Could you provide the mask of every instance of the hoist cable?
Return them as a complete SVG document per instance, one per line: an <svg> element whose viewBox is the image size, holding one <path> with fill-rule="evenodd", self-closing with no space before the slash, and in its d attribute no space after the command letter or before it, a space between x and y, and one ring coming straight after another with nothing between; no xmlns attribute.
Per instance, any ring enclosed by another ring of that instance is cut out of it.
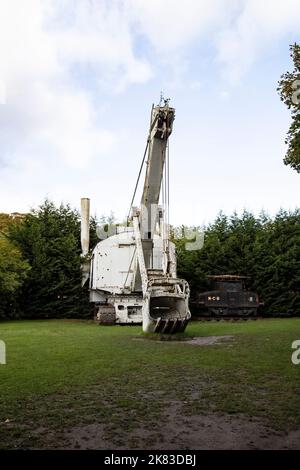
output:
<svg viewBox="0 0 300 470"><path fill-rule="evenodd" d="M132 208L133 204L136 194L139 182L144 164L148 148L149 144L149 138L148 138L142 161L139 172L135 187L131 202L127 218L127 222L129 220L131 208Z"/></svg>
<svg viewBox="0 0 300 470"><path fill-rule="evenodd" d="M142 161L139 172L134 191L127 217L127 224L130 216L130 212L133 205L136 194L140 179L142 171L144 165L147 152L150 141L151 133L156 123L158 118L158 113L151 125L151 122L153 113L154 105L152 105L151 113L150 126L149 134L147 140L147 142Z"/></svg>

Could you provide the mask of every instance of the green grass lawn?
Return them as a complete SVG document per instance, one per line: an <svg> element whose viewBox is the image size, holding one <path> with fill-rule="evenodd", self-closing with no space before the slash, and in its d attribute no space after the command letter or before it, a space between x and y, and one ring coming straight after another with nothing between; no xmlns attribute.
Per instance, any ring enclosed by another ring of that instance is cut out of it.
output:
<svg viewBox="0 0 300 470"><path fill-rule="evenodd" d="M233 341L209 346L190 345L183 341L157 341L142 335L140 326L130 327L101 327L92 322L65 320L0 322L0 339L5 341L7 349L7 365L0 365L0 447L43 447L46 434L82 424L101 422L105 427L107 436L113 436L116 443L122 441L122 427L133 428L140 423L153 428L173 399L182 401L184 415L214 411L260 418L275 429L284 430L300 427L300 367L291 363L291 341L300 338L300 319L271 319L245 322L191 322L186 331L187 336L233 335Z"/></svg>

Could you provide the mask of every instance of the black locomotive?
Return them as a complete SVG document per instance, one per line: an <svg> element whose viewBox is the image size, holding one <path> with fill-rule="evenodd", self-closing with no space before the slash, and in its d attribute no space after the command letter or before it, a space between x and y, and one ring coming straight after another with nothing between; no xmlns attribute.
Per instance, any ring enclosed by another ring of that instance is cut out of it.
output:
<svg viewBox="0 0 300 470"><path fill-rule="evenodd" d="M245 284L247 276L229 275L217 275L213 276L208 276L211 286L211 290L198 294L197 305L198 314L202 316L215 317L252 317L257 316L259 306L262 305L259 301L257 293L247 290Z"/></svg>

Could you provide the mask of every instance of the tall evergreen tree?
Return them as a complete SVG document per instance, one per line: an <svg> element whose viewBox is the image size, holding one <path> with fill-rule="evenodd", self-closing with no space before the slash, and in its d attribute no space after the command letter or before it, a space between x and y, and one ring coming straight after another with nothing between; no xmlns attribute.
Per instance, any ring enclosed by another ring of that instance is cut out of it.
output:
<svg viewBox="0 0 300 470"><path fill-rule="evenodd" d="M284 159L284 163L290 166L300 174L300 45L296 43L290 46L290 54L293 61L294 68L292 72L286 72L281 77L278 84L278 90L281 99L291 111L292 118L292 122L287 134L286 143L288 147L286 155Z"/></svg>
<svg viewBox="0 0 300 470"><path fill-rule="evenodd" d="M29 261L31 268L30 274L23 286L20 304L25 316L30 317L72 317L88 315L89 311L87 288L81 288L80 251L80 227L79 214L68 205L56 208L52 202L46 200L40 208L27 215L22 224L11 226L9 233L10 238L20 249L24 257Z"/></svg>
<svg viewBox="0 0 300 470"><path fill-rule="evenodd" d="M7 214L0 214L0 318L11 318L17 315L18 298L20 289L29 272L30 268L29 263L23 258L19 249L11 243L8 237L8 231L13 219Z"/></svg>

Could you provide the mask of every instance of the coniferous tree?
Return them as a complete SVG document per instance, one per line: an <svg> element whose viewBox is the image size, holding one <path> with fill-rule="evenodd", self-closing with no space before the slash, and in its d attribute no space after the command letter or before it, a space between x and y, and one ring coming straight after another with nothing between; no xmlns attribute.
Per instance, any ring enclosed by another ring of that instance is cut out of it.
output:
<svg viewBox="0 0 300 470"><path fill-rule="evenodd" d="M286 141L285 141L288 146L287 152L284 161L285 164L290 166L300 174L300 45L296 43L290 46L290 54L293 61L294 68L292 72L286 72L281 77L278 84L278 90L281 99L291 111L292 122L287 134Z"/></svg>
<svg viewBox="0 0 300 470"><path fill-rule="evenodd" d="M177 250L178 274L189 281L192 293L192 298L196 298L196 293L206 291L208 287L208 276L218 274L236 274L250 276L248 287L257 291L265 306L263 311L267 314L300 314L300 212L297 210L293 212L280 211L272 221L264 212L257 218L245 210L241 217L234 213L230 218L220 213L214 223L210 224L205 231L204 245L202 249L190 252L185 250L186 239L183 237L176 240Z"/></svg>
<svg viewBox="0 0 300 470"><path fill-rule="evenodd" d="M30 273L22 288L20 299L20 307L24 315L28 317L72 317L89 315L89 309L87 287L81 288L80 231L80 222L78 212L71 209L69 205L57 207L47 199L40 208L27 215L22 224L10 226L9 234L10 238L20 249L24 257L28 260L31 267ZM93 238L94 237L95 219L92 223Z"/></svg>

